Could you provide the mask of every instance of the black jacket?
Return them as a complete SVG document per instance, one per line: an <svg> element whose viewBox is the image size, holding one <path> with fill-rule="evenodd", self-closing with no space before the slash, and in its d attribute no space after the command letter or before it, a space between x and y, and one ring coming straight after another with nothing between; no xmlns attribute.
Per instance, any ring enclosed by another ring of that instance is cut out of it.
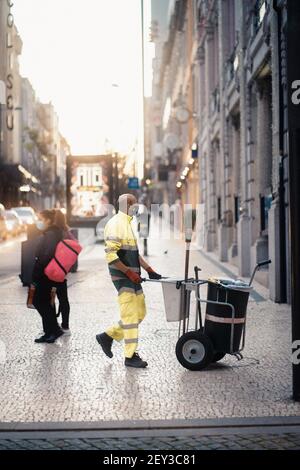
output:
<svg viewBox="0 0 300 470"><path fill-rule="evenodd" d="M64 234L62 230L55 225L51 225L41 236L36 251L36 255L32 278L33 282L37 282L43 278L45 278L44 271L45 268L51 260L54 257L57 245L64 238Z"/></svg>

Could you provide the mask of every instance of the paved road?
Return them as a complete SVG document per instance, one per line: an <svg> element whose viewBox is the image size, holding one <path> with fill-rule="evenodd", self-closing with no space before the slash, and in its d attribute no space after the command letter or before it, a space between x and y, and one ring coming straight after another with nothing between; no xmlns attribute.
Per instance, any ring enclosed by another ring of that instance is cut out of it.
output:
<svg viewBox="0 0 300 470"><path fill-rule="evenodd" d="M10 239L4 242L0 242L0 282L5 278L12 276L16 276L20 273L21 251L21 242L26 239L24 235L19 237Z"/></svg>

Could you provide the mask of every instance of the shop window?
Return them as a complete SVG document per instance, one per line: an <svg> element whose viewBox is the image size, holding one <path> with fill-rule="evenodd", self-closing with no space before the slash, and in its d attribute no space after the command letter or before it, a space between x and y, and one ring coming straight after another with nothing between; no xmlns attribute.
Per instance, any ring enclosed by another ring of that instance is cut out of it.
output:
<svg viewBox="0 0 300 470"><path fill-rule="evenodd" d="M164 165L159 165L158 170L158 179L160 182L164 182L168 181L168 176L169 170L168 166Z"/></svg>
<svg viewBox="0 0 300 470"><path fill-rule="evenodd" d="M268 195L266 196L260 196L260 205L261 225L261 232L267 231L268 227L269 215L269 211L271 207L272 199L272 195Z"/></svg>
<svg viewBox="0 0 300 470"><path fill-rule="evenodd" d="M235 196L234 199L234 220L235 224L237 224L239 220L240 212L240 198L237 196Z"/></svg>
<svg viewBox="0 0 300 470"><path fill-rule="evenodd" d="M218 223L221 223L222 215L221 198L222 197L218 197L217 200L217 217Z"/></svg>

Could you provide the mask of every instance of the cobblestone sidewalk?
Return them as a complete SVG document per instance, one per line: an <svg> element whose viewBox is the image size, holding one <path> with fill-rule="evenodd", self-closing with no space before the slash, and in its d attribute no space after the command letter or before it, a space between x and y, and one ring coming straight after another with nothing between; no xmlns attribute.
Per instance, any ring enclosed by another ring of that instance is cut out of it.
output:
<svg viewBox="0 0 300 470"><path fill-rule="evenodd" d="M114 358L110 360L105 358L94 336L118 319L116 293L111 283L104 258L104 248L102 244L88 246L80 259L78 272L70 277L71 326L72 336L60 338L54 345L38 345L33 342L41 330L40 318L36 312L25 308L26 292L17 279L10 279L0 284L0 422L77 422L98 421L199 419L240 417L291 416L300 414L300 404L291 400L290 321L290 310L288 306L275 304L267 299L267 290L255 284L257 296L250 299L248 310L246 345L243 362L229 356L202 372L193 372L183 369L176 359L175 350L178 328L177 323L166 323L161 286L145 283L144 288L146 296L148 313L140 332L140 354L150 363L146 370L127 370L124 366L122 345L113 344ZM149 264L164 275L182 277L184 262L184 247L181 242L160 239L149 243ZM203 277L219 274L228 277L222 265L194 250L191 254L191 276L194 264L201 267Z"/></svg>

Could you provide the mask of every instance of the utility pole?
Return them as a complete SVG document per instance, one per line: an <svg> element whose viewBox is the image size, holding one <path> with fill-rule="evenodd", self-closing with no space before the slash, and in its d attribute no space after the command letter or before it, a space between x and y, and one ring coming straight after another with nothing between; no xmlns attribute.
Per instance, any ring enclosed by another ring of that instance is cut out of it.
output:
<svg viewBox="0 0 300 470"><path fill-rule="evenodd" d="M114 196L114 202L115 208L117 207L119 196L120 196L119 191L119 180L118 163L119 161L117 152L116 152L112 154L112 168L113 176Z"/></svg>
<svg viewBox="0 0 300 470"><path fill-rule="evenodd" d="M144 147L144 178L145 176L145 167L146 147L146 134L145 129L146 129L145 100L145 65L144 42L144 0L141 0L141 23L142 45L142 89L143 109L143 113ZM146 235L144 238L143 244L144 248L144 256L148 256L148 240ZM147 225L149 220L148 215L147 217ZM148 233L149 231L149 226L148 228Z"/></svg>
<svg viewBox="0 0 300 470"><path fill-rule="evenodd" d="M287 91L288 129L289 163L289 197L290 219L290 247L291 269L291 297L292 319L292 339L294 348L299 350L300 332L300 193L299 189L300 183L300 63L299 59L300 53L299 33L300 17L300 0L286 0L287 16L286 40L287 56L287 81L288 93ZM293 397L295 401L300 401L300 362L298 365L293 360ZM295 348L296 341L299 342Z"/></svg>

